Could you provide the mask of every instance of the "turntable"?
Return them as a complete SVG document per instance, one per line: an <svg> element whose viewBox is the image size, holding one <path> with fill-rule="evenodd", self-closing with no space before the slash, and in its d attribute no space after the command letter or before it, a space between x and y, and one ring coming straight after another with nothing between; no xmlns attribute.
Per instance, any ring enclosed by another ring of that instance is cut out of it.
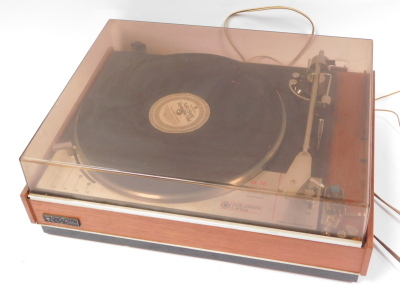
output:
<svg viewBox="0 0 400 292"><path fill-rule="evenodd" d="M372 42L368 40L229 29L230 38L251 62L239 62L237 54L227 40L223 28L203 27L130 21L110 20L103 30L21 157L21 162L27 182L22 198L31 221L40 224L47 233L159 250L350 281L356 281L359 275L365 275L372 250L373 110ZM305 45L309 44L294 65L290 62Z"/></svg>

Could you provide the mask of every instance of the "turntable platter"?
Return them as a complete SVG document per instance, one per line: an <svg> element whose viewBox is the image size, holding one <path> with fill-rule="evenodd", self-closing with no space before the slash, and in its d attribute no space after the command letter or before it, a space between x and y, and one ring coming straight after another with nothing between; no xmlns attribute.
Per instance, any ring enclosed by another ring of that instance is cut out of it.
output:
<svg viewBox="0 0 400 292"><path fill-rule="evenodd" d="M137 173L188 180L228 184L272 157L281 142L285 128L285 109L280 96L268 80L268 76L253 68L252 64L241 63L224 57L204 54L151 55L131 52L116 52L111 54L83 101L76 118L74 133L77 152L82 163L124 172ZM119 186L129 189L135 188L132 178L117 182Z"/></svg>

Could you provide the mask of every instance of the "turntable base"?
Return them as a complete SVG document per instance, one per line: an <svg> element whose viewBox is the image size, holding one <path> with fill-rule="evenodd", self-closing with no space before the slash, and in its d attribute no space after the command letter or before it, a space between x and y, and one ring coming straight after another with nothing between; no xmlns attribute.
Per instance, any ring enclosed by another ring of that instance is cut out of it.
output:
<svg viewBox="0 0 400 292"><path fill-rule="evenodd" d="M340 245L254 232L216 227L187 222L175 221L131 214L124 208L107 209L107 204L94 204L83 207L72 200L54 198L53 202L43 202L25 189L21 196L32 223L41 224L44 232L50 234L133 247L223 261L320 277L351 282L357 281L360 275L366 275L367 270L373 247L373 211L369 219L368 228L365 242L362 248ZM77 226L73 226L62 223L45 221L43 214L62 214L63 218L77 218L81 224Z"/></svg>
<svg viewBox="0 0 400 292"><path fill-rule="evenodd" d="M133 247L182 255L191 256L207 259L224 261L227 262L277 270L326 278L344 281L355 282L358 280L359 275L354 273L348 273L340 271L327 270L319 268L297 265L289 263L276 262L264 259L248 258L236 255L220 253L209 251L193 249L184 247L160 244L155 242L149 242L101 234L82 232L74 230L64 229L54 227L42 226L44 232L49 234L69 237L74 238L114 244Z"/></svg>

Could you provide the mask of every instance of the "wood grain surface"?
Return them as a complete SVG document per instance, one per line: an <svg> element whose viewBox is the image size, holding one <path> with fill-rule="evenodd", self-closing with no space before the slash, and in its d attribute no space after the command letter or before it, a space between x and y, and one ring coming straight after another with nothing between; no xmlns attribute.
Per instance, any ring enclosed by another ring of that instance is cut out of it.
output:
<svg viewBox="0 0 400 292"><path fill-rule="evenodd" d="M47 225L117 236L200 249L245 256L310 266L356 273L362 272L365 259L369 252L366 248L349 247L337 245L283 237L252 232L195 224L108 211L30 200L37 223ZM75 227L54 223L44 222L43 214L62 216L79 219L81 226Z"/></svg>

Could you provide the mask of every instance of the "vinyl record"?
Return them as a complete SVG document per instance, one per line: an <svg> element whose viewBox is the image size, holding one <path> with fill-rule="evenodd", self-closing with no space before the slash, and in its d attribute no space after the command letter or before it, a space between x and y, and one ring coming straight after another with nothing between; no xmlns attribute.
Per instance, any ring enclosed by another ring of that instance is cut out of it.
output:
<svg viewBox="0 0 400 292"><path fill-rule="evenodd" d="M154 55L129 52L115 52L110 55L81 104L75 121L74 134L78 156L83 164L119 172L180 179L185 180L223 184L239 184L244 182L249 173L256 171L272 157L279 147L284 133L286 116L282 99L268 80L268 76L254 69L252 65L213 55L201 54ZM166 199L184 196L195 196L187 193L202 192L203 187L189 184L180 184L181 189L177 189L175 182L139 180L130 175L100 173L101 177L111 185L115 185L119 190L136 196L154 199Z"/></svg>

